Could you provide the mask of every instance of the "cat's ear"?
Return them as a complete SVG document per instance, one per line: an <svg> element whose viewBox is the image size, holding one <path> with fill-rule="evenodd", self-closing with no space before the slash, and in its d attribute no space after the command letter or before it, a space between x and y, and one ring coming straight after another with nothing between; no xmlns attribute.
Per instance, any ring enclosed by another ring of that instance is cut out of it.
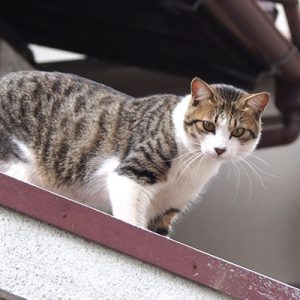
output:
<svg viewBox="0 0 300 300"><path fill-rule="evenodd" d="M213 93L209 85L204 81L199 78L196 77L192 80L191 85L192 105L195 106L197 106L201 100L212 98Z"/></svg>
<svg viewBox="0 0 300 300"><path fill-rule="evenodd" d="M270 94L266 92L261 92L263 93L259 93L253 94L249 96L245 99L244 100L247 106L253 109L257 112L261 113L264 109L268 103L270 98Z"/></svg>

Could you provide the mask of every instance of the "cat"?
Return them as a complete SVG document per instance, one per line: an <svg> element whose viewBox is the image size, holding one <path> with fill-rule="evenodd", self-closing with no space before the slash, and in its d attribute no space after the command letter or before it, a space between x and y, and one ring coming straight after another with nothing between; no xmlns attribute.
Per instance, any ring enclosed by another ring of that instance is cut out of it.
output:
<svg viewBox="0 0 300 300"><path fill-rule="evenodd" d="M124 94L102 84L74 75L55 72L21 71L5 75L0 81L0 171L5 174L49 190L111 214L119 219L137 226L148 229L162 235L169 235L175 220L198 198L207 182L217 174L222 163L241 158L251 154L258 144L261 133L261 115L271 96L266 92L252 94L225 84L209 84L198 78L191 80L191 93L183 97L166 94L137 98Z"/></svg>

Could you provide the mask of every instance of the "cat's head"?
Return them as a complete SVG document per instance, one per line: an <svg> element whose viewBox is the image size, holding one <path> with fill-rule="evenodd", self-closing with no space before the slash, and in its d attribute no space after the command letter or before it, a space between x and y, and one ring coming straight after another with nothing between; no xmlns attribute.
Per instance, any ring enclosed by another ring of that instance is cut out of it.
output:
<svg viewBox="0 0 300 300"><path fill-rule="evenodd" d="M226 160L238 159L250 155L256 147L259 141L261 133L261 115L271 96L266 92L251 94L231 86L223 84L214 84L210 85L198 78L193 78L191 85L191 93L190 102L184 118L184 128L189 141L190 146L193 148L199 147L204 155L221 161Z"/></svg>

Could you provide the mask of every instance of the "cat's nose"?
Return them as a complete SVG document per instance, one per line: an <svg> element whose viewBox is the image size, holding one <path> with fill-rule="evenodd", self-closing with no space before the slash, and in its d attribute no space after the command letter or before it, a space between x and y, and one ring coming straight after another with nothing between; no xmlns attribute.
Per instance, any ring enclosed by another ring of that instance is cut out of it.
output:
<svg viewBox="0 0 300 300"><path fill-rule="evenodd" d="M218 155L219 156L223 154L226 150L226 148L214 148L216 152Z"/></svg>

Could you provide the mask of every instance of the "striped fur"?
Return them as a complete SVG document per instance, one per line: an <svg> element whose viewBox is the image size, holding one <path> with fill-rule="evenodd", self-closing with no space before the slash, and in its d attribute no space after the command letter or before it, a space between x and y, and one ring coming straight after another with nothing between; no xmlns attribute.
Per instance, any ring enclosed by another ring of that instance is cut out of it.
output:
<svg viewBox="0 0 300 300"><path fill-rule="evenodd" d="M258 141L260 134L260 116L257 101L248 106L244 100L250 95L231 86L219 85L208 86L206 97L194 95L185 98L165 94L136 99L104 85L70 74L40 72L14 72L2 78L0 84L0 170L10 175L24 174L19 178L71 197L77 200L113 213L118 218L163 234L167 234L175 216L187 207L188 203L200 193L203 186L217 171L221 160L216 158L206 164L210 171L202 170L208 174L192 183L186 179L174 189L176 176L179 166L176 160L196 147L191 144L196 141L205 144L203 136L212 136L203 127L202 120L211 120L216 126L227 117L229 132L241 124L247 128L245 135L236 139L238 144L252 144L247 151L252 152ZM137 212L129 211L132 206ZM25 172L17 172L21 167ZM100 202L106 203L103 207ZM177 191L177 195L171 195Z"/></svg>

